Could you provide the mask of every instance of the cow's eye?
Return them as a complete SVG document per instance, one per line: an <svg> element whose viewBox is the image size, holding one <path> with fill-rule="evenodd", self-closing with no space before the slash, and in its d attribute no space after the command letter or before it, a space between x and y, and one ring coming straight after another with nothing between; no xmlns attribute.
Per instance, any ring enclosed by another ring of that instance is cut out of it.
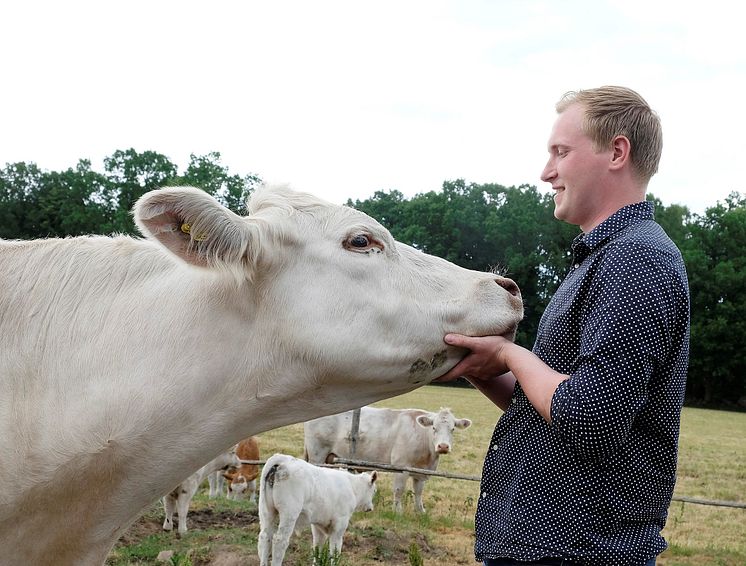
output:
<svg viewBox="0 0 746 566"><path fill-rule="evenodd" d="M363 233L357 233L347 237L347 238L344 242L344 247L348 250L360 253L370 254L371 253L379 253L383 251L384 245L371 235Z"/></svg>
<svg viewBox="0 0 746 566"><path fill-rule="evenodd" d="M357 248L363 248L369 246L370 242L367 236L363 235L356 235L349 240L351 246Z"/></svg>

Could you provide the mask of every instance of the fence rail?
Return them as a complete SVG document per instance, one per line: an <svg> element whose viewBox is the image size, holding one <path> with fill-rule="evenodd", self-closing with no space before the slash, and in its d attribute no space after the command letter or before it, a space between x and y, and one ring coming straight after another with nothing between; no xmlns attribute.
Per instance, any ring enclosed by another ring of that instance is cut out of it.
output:
<svg viewBox="0 0 746 566"><path fill-rule="evenodd" d="M321 464L321 466L334 468L343 467L351 468L361 470L379 470L391 472L401 472L454 479L473 481L481 481L481 476L458 474L425 469L396 466L374 462L341 458L337 457L332 464ZM678 496L674 495L671 500L680 502L701 505L746 509L746 503L742 502L737 502L717 500L710 500L685 496ZM263 465L267 460L240 460L241 463L259 465Z"/></svg>

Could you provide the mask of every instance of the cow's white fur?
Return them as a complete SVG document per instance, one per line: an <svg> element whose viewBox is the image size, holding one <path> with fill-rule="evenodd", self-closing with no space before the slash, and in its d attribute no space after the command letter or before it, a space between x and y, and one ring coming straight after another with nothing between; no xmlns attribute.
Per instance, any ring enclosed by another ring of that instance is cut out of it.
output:
<svg viewBox="0 0 746 566"><path fill-rule="evenodd" d="M183 470L195 470L243 438L284 425L334 413L409 391L447 372L464 352L444 345L442 338L448 331L477 335L509 333L523 315L520 297L501 277L460 268L396 242L382 226L362 213L277 187L258 190L250 201L248 217L234 215L198 188L169 188L146 193L135 206L135 220L148 239L89 237L27 241L0 241L0 550L5 564L40 564L53 557L59 564L100 565L116 540L144 509L184 479Z"/></svg>
<svg viewBox="0 0 746 566"><path fill-rule="evenodd" d="M229 466L239 466L239 460L237 455L233 450L222 454L215 458L184 480L175 488L162 498L165 516L163 526L164 530L172 530L174 510L179 515L178 531L181 535L187 532L187 517L191 501L199 487L208 475Z"/></svg>
<svg viewBox="0 0 746 566"><path fill-rule="evenodd" d="M373 499L376 489L376 473L353 474L343 470L319 467L288 455L276 454L267 460L261 475L259 506L260 532L258 540L258 549L261 566L268 566L271 553L271 566L281 566L292 533L311 524L314 549L323 546L328 539L331 553L341 553L343 537L353 512L373 510Z"/></svg>
<svg viewBox="0 0 746 566"><path fill-rule="evenodd" d="M357 459L402 467L436 470L440 454L448 454L452 449L454 429L466 429L472 424L470 419L456 418L449 408L442 408L436 413L418 409L397 409L362 407L354 457ZM309 462L316 464L327 462L332 455L342 458L351 458L350 435L353 411L347 412L311 420L304 424L304 452ZM404 472L395 474L393 482L393 508L400 513L402 509L401 503L408 477L412 478L415 508L420 512L425 511L422 499L424 485L429 476Z"/></svg>

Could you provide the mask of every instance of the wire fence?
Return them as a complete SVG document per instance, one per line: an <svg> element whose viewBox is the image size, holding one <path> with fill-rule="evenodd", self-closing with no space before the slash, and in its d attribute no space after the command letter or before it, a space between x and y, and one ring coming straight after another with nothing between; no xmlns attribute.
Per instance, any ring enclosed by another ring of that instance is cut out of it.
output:
<svg viewBox="0 0 746 566"><path fill-rule="evenodd" d="M357 470L378 470L395 473L406 473L447 478L452 479L472 481L480 481L482 476L459 474L426 469L397 466L375 462L335 457L333 463L327 464L319 464L323 467L340 468L349 468ZM699 505L724 507L746 509L746 503L729 501L713 500L674 495L671 500L675 501ZM259 465L263 465L267 460L241 460L241 463Z"/></svg>

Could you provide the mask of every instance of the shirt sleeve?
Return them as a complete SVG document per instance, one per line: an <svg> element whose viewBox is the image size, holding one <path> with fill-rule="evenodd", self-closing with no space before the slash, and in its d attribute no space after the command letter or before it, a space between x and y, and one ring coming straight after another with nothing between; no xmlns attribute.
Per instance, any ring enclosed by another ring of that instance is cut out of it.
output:
<svg viewBox="0 0 746 566"><path fill-rule="evenodd" d="M552 426L566 445L582 459L601 462L616 452L628 437L634 421L647 399L651 378L670 350L673 328L675 324L677 295L676 274L667 258L655 249L638 245L627 244L608 249L598 266L582 305L580 350L569 379L560 384L554 394L551 409Z"/></svg>

